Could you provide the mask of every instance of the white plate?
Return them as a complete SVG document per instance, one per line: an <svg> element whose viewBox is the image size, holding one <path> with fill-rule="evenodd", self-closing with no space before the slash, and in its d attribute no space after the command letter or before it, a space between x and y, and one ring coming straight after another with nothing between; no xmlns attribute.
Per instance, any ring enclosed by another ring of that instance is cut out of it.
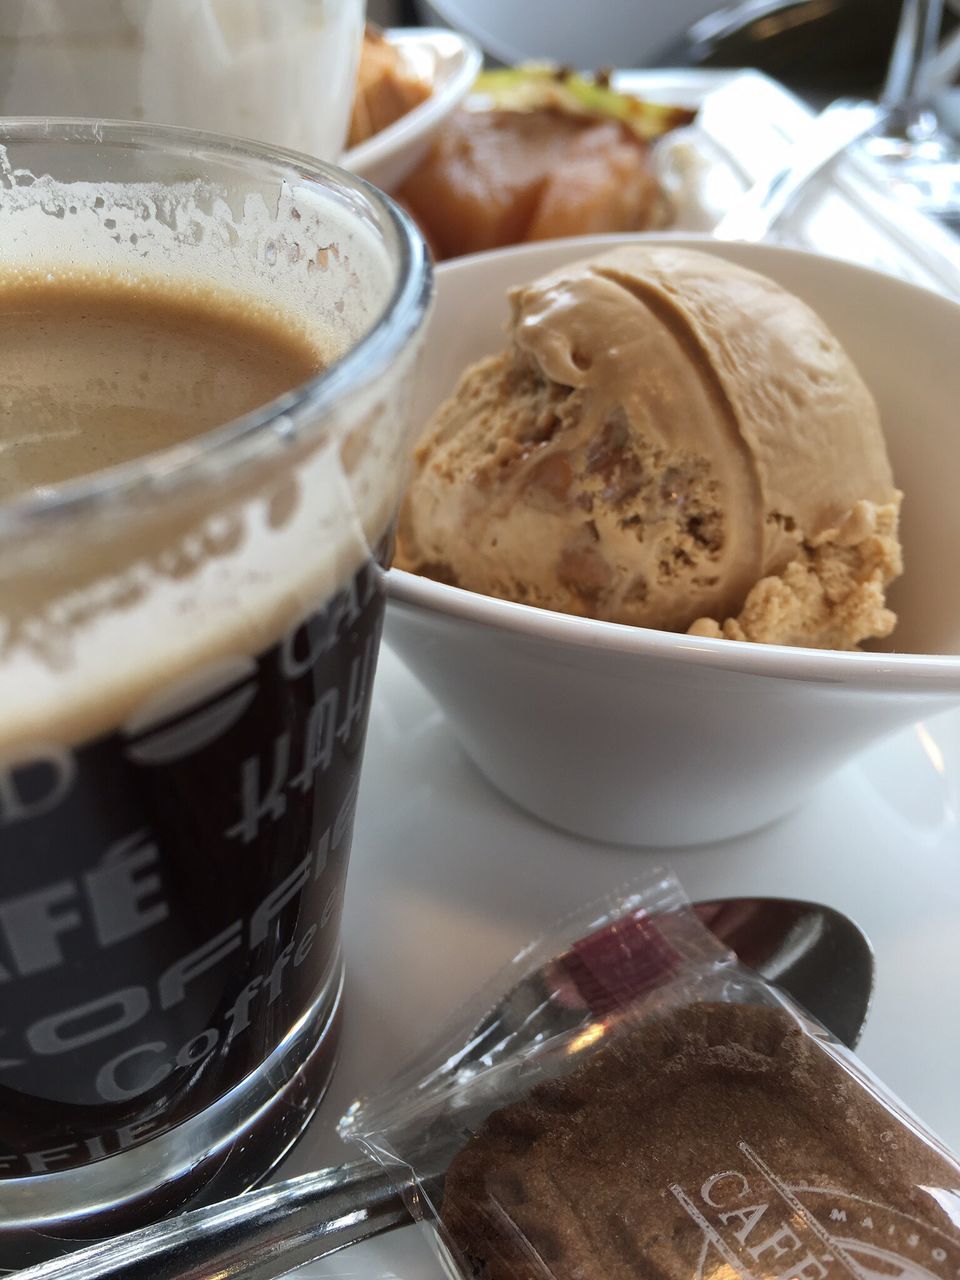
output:
<svg viewBox="0 0 960 1280"><path fill-rule="evenodd" d="M394 123L345 153L340 162L346 168L383 189L390 190L399 185L423 156L436 130L468 93L480 69L483 57L472 40L454 32L439 29L411 28L386 31L387 40L399 50L412 69L432 84L432 93L425 101Z"/></svg>
<svg viewBox="0 0 960 1280"><path fill-rule="evenodd" d="M355 1096L378 1089L404 1059L427 1042L440 1021L524 944L577 904L618 887L651 861L645 853L585 843L535 822L494 793L462 755L440 711L388 648L383 650L374 698L344 920L347 972L345 1028L341 1063L320 1115L281 1172L281 1177L353 1157L335 1135L336 1120ZM724 844L670 852L669 860L691 897L776 894L824 900L857 918L877 949L877 990L860 1051L865 1062L952 1147L960 1149L960 797L960 712L953 712L891 738L830 778L798 812L762 832ZM771 139L782 128L781 145L806 119L805 108L773 82L756 75L628 72L633 88L684 102L706 94L707 151L741 188L770 157ZM925 220L885 208L881 219L872 218L868 182L850 168L809 195L790 232L809 246L920 278L928 268L909 232L920 230L939 250L950 247ZM307 1280L442 1280L442 1272L417 1230L410 1227L298 1271ZM762 146L759 159L748 151L751 137Z"/></svg>

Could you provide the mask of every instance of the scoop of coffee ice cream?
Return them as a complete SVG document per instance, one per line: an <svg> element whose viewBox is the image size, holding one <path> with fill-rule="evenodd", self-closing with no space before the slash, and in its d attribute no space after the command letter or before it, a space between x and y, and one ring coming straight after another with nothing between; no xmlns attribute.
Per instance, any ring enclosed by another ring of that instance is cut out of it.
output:
<svg viewBox="0 0 960 1280"><path fill-rule="evenodd" d="M739 639L844 648L890 633L896 618L884 605L885 588L901 569L897 525L899 505L875 403L853 364L833 335L807 305L771 280L715 256L679 248L634 245L568 266L512 292L508 348L468 369L421 439L402 517L397 564L481 593L604 620Z"/></svg>

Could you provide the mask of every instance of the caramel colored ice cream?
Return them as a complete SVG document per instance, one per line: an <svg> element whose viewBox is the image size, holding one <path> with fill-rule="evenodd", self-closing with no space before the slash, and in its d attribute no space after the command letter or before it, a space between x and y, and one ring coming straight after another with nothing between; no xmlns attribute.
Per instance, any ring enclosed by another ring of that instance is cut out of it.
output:
<svg viewBox="0 0 960 1280"><path fill-rule="evenodd" d="M470 367L422 436L401 520L397 565L489 595L598 619L725 638L846 649L891 632L896 617L885 605L885 588L902 569L897 529L899 504L875 403L845 351L808 306L767 278L710 255L679 248L631 246L571 265L512 292L508 348Z"/></svg>

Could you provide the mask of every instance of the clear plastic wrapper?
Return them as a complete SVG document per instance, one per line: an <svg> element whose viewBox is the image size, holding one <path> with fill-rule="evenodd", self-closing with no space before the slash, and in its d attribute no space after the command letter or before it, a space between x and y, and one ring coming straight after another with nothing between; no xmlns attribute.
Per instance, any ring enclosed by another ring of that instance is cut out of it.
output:
<svg viewBox="0 0 960 1280"><path fill-rule="evenodd" d="M403 1185L414 1186L408 1206L429 1233L449 1274L459 1280L774 1280L956 1280L960 1273L960 1165L841 1044L779 991L737 961L698 920L673 877L658 871L633 890L574 914L519 955L384 1092L351 1108L340 1126Z"/></svg>

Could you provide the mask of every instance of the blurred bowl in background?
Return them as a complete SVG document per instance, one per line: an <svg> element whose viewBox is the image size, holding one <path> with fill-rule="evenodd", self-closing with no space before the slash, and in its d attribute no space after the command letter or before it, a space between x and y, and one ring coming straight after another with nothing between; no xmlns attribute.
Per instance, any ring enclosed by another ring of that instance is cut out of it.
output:
<svg viewBox="0 0 960 1280"><path fill-rule="evenodd" d="M422 21L447 25L471 35L489 56L508 64L530 59L546 59L588 70L606 66L634 67L656 63L662 51L679 40L690 25L718 8L717 0L645 0L594 0L589 6L575 0L453 0L415 0Z"/></svg>
<svg viewBox="0 0 960 1280"><path fill-rule="evenodd" d="M426 152L437 130L468 94L482 65L482 53L474 42L458 33L444 29L411 28L384 31L385 38L400 52L412 71L431 85L430 96L392 124L345 152L340 162L346 168L384 190L393 190L411 173Z"/></svg>

